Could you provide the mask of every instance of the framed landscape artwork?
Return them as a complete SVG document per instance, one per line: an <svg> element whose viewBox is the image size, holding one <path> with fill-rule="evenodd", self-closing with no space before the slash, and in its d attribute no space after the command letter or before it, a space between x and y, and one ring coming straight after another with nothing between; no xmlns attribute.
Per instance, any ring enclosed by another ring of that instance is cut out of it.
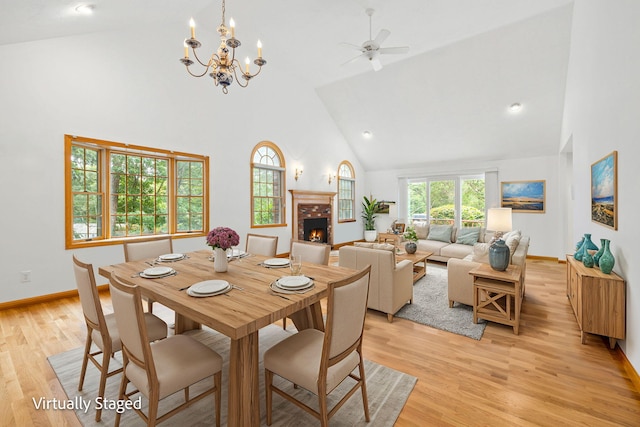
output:
<svg viewBox="0 0 640 427"><path fill-rule="evenodd" d="M512 212L517 213L545 213L545 180L538 180L536 181L527 181L501 182L501 207L512 208Z"/></svg>
<svg viewBox="0 0 640 427"><path fill-rule="evenodd" d="M617 231L617 152L616 150L591 165L591 215L592 221L613 229Z"/></svg>

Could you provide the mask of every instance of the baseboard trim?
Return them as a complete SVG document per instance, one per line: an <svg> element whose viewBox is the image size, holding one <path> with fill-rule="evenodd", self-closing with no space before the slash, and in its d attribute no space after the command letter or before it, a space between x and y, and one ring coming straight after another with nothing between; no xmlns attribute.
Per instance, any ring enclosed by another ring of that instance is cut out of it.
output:
<svg viewBox="0 0 640 427"><path fill-rule="evenodd" d="M624 367L625 371L629 377L636 390L640 391L640 377L638 373L628 359L625 354L622 350L619 345L616 348L618 356L622 359L622 363Z"/></svg>
<svg viewBox="0 0 640 427"><path fill-rule="evenodd" d="M561 260L555 257L541 256L531 255L527 255L526 259L535 260L551 261L556 262L562 262Z"/></svg>
<svg viewBox="0 0 640 427"><path fill-rule="evenodd" d="M12 309L42 303L48 302L64 298L74 297L78 296L78 290L70 290L57 293L42 295L24 299L0 303L0 310ZM97 286L99 292L106 291L109 289L109 285L107 284Z"/></svg>

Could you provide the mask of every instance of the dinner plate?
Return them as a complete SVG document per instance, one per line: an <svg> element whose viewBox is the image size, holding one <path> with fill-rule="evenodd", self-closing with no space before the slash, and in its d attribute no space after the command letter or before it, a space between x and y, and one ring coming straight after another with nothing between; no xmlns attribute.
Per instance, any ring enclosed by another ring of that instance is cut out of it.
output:
<svg viewBox="0 0 640 427"><path fill-rule="evenodd" d="M160 255L157 260L164 261L174 261L183 259L186 255L179 253L171 253L173 254L168 254Z"/></svg>
<svg viewBox="0 0 640 427"><path fill-rule="evenodd" d="M173 273L174 270L172 268L162 266L164 267L154 267L145 269L142 273L146 276L151 277L163 276L168 274Z"/></svg>
<svg viewBox="0 0 640 427"><path fill-rule="evenodd" d="M205 281L199 282L190 287L189 290L194 293L201 294L213 294L221 292L229 288L230 286L228 282L224 280L209 280Z"/></svg>
<svg viewBox="0 0 640 427"><path fill-rule="evenodd" d="M188 290L187 288L187 293L189 296L201 298L206 297L210 297L224 294L230 291L233 287L229 286L221 291L213 293L205 294L194 292L189 288Z"/></svg>
<svg viewBox="0 0 640 427"><path fill-rule="evenodd" d="M264 265L272 267L281 267L289 265L289 260L285 258L272 258L264 261Z"/></svg>
<svg viewBox="0 0 640 427"><path fill-rule="evenodd" d="M305 276L284 276L276 281L276 286L282 289L291 290L299 290L307 288L311 285L311 279Z"/></svg>
<svg viewBox="0 0 640 427"><path fill-rule="evenodd" d="M228 257L242 257L246 255L246 253L244 250L236 249L232 249L232 251L229 251L227 254Z"/></svg>

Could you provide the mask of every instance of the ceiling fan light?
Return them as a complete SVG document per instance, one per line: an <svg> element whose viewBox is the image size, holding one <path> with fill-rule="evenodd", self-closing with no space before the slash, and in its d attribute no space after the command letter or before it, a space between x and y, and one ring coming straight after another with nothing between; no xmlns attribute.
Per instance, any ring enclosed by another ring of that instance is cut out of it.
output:
<svg viewBox="0 0 640 427"><path fill-rule="evenodd" d="M362 134L365 139L370 139L372 137L372 133L370 131L366 130L362 132Z"/></svg>
<svg viewBox="0 0 640 427"><path fill-rule="evenodd" d="M522 109L522 105L519 103L514 103L510 105L509 110L512 113L519 113Z"/></svg>

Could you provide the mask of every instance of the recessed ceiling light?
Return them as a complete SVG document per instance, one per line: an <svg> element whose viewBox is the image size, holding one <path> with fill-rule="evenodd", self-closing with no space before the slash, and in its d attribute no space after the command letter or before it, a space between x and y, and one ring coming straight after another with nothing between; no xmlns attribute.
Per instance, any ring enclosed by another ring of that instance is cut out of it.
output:
<svg viewBox="0 0 640 427"><path fill-rule="evenodd" d="M514 103L510 105L509 110L512 113L517 113L521 111L522 109L522 105L519 103Z"/></svg>
<svg viewBox="0 0 640 427"><path fill-rule="evenodd" d="M370 131L366 130L362 132L362 134L364 138L369 139L372 137L372 133Z"/></svg>
<svg viewBox="0 0 640 427"><path fill-rule="evenodd" d="M75 11L79 14L86 15L92 15L95 7L94 5L80 5L75 8Z"/></svg>

